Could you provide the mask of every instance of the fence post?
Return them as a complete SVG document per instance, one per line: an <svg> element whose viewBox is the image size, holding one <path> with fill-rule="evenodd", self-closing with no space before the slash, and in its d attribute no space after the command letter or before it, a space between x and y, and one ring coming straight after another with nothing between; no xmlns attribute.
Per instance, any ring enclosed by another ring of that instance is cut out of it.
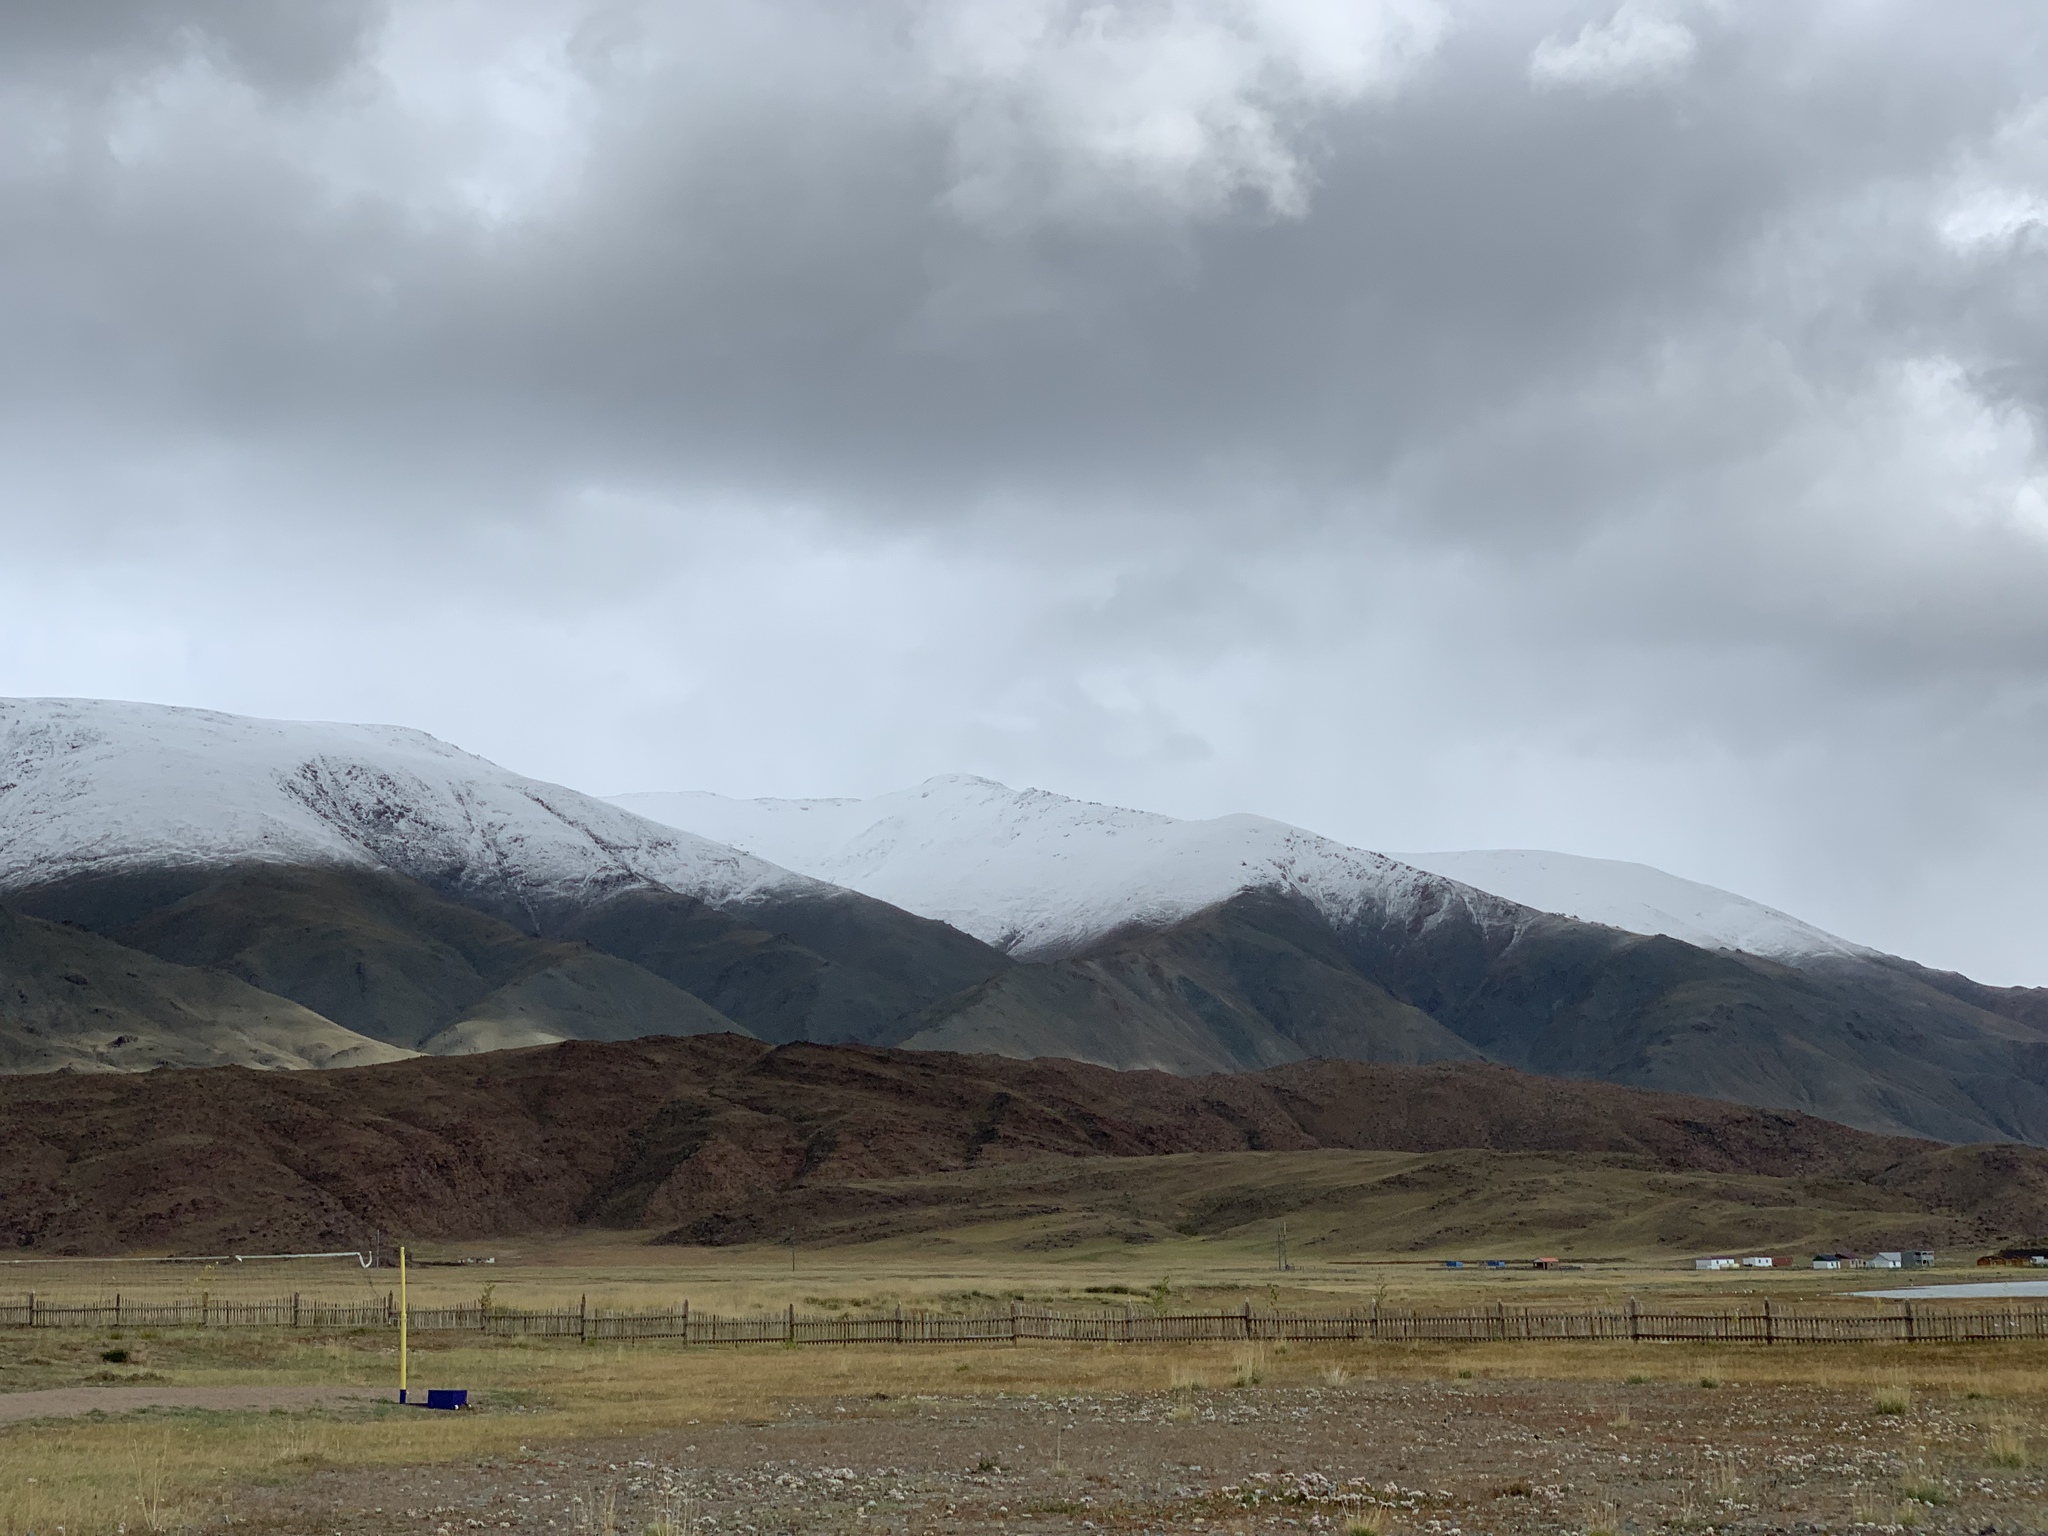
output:
<svg viewBox="0 0 2048 1536"><path fill-rule="evenodd" d="M895 1309L894 1328L894 1341L899 1347L904 1341L903 1310L899 1302ZM1015 1304L1013 1300L1013 1309Z"/></svg>
<svg viewBox="0 0 2048 1536"><path fill-rule="evenodd" d="M1243 1305L1241 1323L1241 1337L1248 1341L1251 1337L1251 1305L1248 1299Z"/></svg>
<svg viewBox="0 0 2048 1536"><path fill-rule="evenodd" d="M32 1329L37 1326L36 1318L37 1314L36 1293L32 1289L28 1294L28 1326Z"/></svg>
<svg viewBox="0 0 2048 1536"><path fill-rule="evenodd" d="M1009 1341L1014 1345L1019 1341L1019 1305L1016 1299L1012 1298L1009 1305Z"/></svg>
<svg viewBox="0 0 2048 1536"><path fill-rule="evenodd" d="M794 1306L793 1302L788 1305L786 1315L786 1339L793 1343L795 1339L795 1321Z"/></svg>
<svg viewBox="0 0 2048 1536"><path fill-rule="evenodd" d="M579 1342L587 1342L587 1328L588 1320L587 1293L582 1293L579 1302Z"/></svg>
<svg viewBox="0 0 2048 1536"><path fill-rule="evenodd" d="M1493 1309L1494 1315L1492 1320L1493 1326L1492 1330L1494 1338L1500 1339L1505 1337L1505 1314L1503 1302L1496 1301Z"/></svg>
<svg viewBox="0 0 2048 1536"><path fill-rule="evenodd" d="M683 1347L688 1347L690 1340L690 1301L685 1297L682 1307L682 1330L681 1335Z"/></svg>
<svg viewBox="0 0 2048 1536"><path fill-rule="evenodd" d="M1641 1338L1640 1329L1639 1306L1637 1298L1632 1295L1628 1298L1626 1310L1629 1326L1629 1337L1631 1341L1637 1341Z"/></svg>
<svg viewBox="0 0 2048 1536"><path fill-rule="evenodd" d="M1912 1301L1903 1301L1902 1308L1906 1329L1905 1335L1908 1342L1917 1342L1918 1337L1917 1333L1916 1318Z"/></svg>
<svg viewBox="0 0 2048 1536"><path fill-rule="evenodd" d="M202 1329L208 1325L210 1309L210 1292L202 1292L201 1323Z"/></svg>
<svg viewBox="0 0 2048 1536"><path fill-rule="evenodd" d="M1765 1328L1765 1342L1770 1345L1775 1343L1775 1316L1773 1303L1767 1298L1763 1304L1763 1312Z"/></svg>
<svg viewBox="0 0 2048 1536"><path fill-rule="evenodd" d="M114 1319L115 1327L120 1328L122 1320L122 1300L121 1293L117 1292L115 1296Z"/></svg>

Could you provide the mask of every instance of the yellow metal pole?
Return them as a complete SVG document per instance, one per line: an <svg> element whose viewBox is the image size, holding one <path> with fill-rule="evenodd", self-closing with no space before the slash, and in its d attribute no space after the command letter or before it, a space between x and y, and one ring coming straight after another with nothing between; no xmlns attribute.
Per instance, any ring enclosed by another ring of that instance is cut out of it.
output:
<svg viewBox="0 0 2048 1536"><path fill-rule="evenodd" d="M406 1250L402 1245L399 1249L399 1295L400 1299L399 1312L399 1400L405 1403L407 1390L408 1324L408 1312L406 1282Z"/></svg>

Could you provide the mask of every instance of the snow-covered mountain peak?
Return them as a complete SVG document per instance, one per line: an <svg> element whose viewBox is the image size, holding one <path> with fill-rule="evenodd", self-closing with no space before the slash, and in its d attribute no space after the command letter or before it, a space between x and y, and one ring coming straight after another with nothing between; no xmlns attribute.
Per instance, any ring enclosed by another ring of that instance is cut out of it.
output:
<svg viewBox="0 0 2048 1536"><path fill-rule="evenodd" d="M1172 922L1250 888L1280 888L1305 896L1337 924L1350 920L1370 901L1402 910L1427 910L1454 888L1444 880L1266 818L1240 814L1200 822L1009 787L984 779L952 775L868 800L739 800L697 792L616 796L612 803L952 925L1023 958L1069 951L1125 924Z"/></svg>
<svg viewBox="0 0 2048 1536"><path fill-rule="evenodd" d="M867 800L739 800L700 792L616 796L616 805L959 927L1022 958L1071 951L1125 924L1170 922L1250 888L1279 888L1306 897L1340 927L1370 906L1426 921L1448 904L1462 905L1488 926L1520 922L1531 908L1644 934L1667 934L1704 947L1738 949L1779 959L1872 953L1771 908L1640 865L1536 853L1384 855L1345 846L1287 824L1248 814L1193 821L1007 786L975 776L947 775Z"/></svg>
<svg viewBox="0 0 2048 1536"><path fill-rule="evenodd" d="M442 888L516 905L591 899L631 886L664 886L720 904L811 882L690 833L650 823L593 797L520 776L417 730L397 727L261 720L192 709L96 700L0 700L0 891L67 878L148 868L262 862L392 869Z"/></svg>

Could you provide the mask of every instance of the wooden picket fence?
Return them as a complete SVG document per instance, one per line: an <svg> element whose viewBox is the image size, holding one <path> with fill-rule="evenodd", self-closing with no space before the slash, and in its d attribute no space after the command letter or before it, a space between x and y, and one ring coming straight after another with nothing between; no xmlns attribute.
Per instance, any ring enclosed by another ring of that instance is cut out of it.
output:
<svg viewBox="0 0 2048 1536"><path fill-rule="evenodd" d="M1766 1303L1756 1308L1661 1310L1635 1304L1594 1310L1507 1306L1438 1310L1380 1306L1330 1313L1239 1310L1169 1314L1133 1308L1072 1312L1018 1304L1004 1311L969 1315L902 1311L856 1316L800 1316L795 1309L738 1317L692 1312L687 1302L667 1310L592 1309L585 1299L578 1307L532 1310L477 1303L409 1308L412 1331L464 1331L504 1337L548 1337L590 1341L673 1340L686 1345L856 1345L987 1344L1039 1341L1072 1343L1630 1341L1786 1344L1864 1342L1965 1342L2048 1338L2048 1308L1936 1305L1906 1302L1845 1312ZM199 1299L139 1302L116 1297L91 1304L57 1304L31 1293L12 1303L0 1302L0 1327L289 1328L326 1332L397 1327L396 1299L339 1304L295 1295L258 1302Z"/></svg>

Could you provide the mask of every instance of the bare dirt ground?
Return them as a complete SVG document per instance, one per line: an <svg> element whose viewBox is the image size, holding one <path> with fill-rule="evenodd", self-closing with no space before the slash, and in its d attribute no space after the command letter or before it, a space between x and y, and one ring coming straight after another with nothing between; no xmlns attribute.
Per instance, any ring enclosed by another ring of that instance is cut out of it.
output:
<svg viewBox="0 0 2048 1536"><path fill-rule="evenodd" d="M186 1387L149 1385L145 1386L82 1386L0 1394L0 1424L104 1413L113 1414L152 1408L225 1410L300 1410L393 1396L392 1390L365 1387L275 1386Z"/></svg>
<svg viewBox="0 0 2048 1536"><path fill-rule="evenodd" d="M542 1418L518 1455L472 1463L326 1471L283 1488L242 1491L213 1522L277 1536L462 1535L475 1531L741 1536L962 1532L1273 1533L1370 1529L1380 1533L1799 1532L1899 1529L1978 1535L2048 1531L2048 1480L1992 1404L1962 1393L1915 1401L1801 1385L1472 1381L1451 1379L1067 1395L853 1396L802 1403L765 1422L679 1422L672 1431L627 1439L548 1444Z"/></svg>

